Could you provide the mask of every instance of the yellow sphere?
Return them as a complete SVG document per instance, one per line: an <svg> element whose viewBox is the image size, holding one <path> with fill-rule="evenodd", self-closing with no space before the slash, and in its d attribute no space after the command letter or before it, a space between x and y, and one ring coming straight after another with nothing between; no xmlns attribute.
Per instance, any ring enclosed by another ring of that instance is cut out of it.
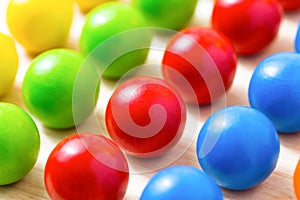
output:
<svg viewBox="0 0 300 200"><path fill-rule="evenodd" d="M18 55L16 49L15 44L12 38L4 34L0 33L0 97L4 96L12 87L15 79L18 68Z"/></svg>
<svg viewBox="0 0 300 200"><path fill-rule="evenodd" d="M71 0L10 0L7 10L7 22L9 29L18 42L26 49L29 53L36 54L49 49L62 46L65 42L68 36L72 21L73 17L73 10L74 2Z"/></svg>

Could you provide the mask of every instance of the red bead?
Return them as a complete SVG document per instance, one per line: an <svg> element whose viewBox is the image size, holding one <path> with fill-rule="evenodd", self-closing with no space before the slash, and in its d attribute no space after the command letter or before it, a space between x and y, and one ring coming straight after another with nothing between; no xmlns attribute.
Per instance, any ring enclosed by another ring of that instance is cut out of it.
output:
<svg viewBox="0 0 300 200"><path fill-rule="evenodd" d="M80 133L66 138L57 145L50 155L46 164L44 176L45 184L48 193L51 199L64 199L68 200L81 199L87 200L92 199L105 200L109 199L114 200L119 200L123 199L127 188L129 176L127 161L121 150L111 141L103 136L95 134Z"/></svg>
<svg viewBox="0 0 300 200"><path fill-rule="evenodd" d="M272 42L277 34L282 17L282 8L277 0L217 0L215 4L212 16L212 24L214 28L215 28L227 36L229 40L233 43L237 53L246 55L253 54L257 53L263 49Z"/></svg>
<svg viewBox="0 0 300 200"><path fill-rule="evenodd" d="M124 83L116 89L109 101L106 112L106 121L107 129L111 138L125 151L130 155L138 157L152 157L161 155L174 146L178 141L182 134L186 119L186 111L185 106L181 97L171 86L161 79L144 77L140 77L128 81Z"/></svg>
<svg viewBox="0 0 300 200"><path fill-rule="evenodd" d="M279 1L282 5L284 9L284 10L288 11L292 11L295 10L300 9L300 1L298 0L279 0Z"/></svg>
<svg viewBox="0 0 300 200"><path fill-rule="evenodd" d="M165 52L162 63L163 65L163 74L166 80L174 86L180 93L185 101L189 103L207 104L221 97L231 85L233 81L236 69L236 55L230 41L220 33L213 29L198 27L190 27L176 34L170 41Z"/></svg>

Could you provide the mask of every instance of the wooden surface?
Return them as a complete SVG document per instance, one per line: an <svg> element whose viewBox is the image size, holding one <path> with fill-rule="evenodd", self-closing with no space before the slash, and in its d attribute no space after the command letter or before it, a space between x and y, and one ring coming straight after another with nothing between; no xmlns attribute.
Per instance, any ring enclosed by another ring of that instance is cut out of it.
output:
<svg viewBox="0 0 300 200"><path fill-rule="evenodd" d="M286 199L295 199L292 182L293 173L300 154L300 133L280 135L281 147L279 160L276 169L266 181L252 189L244 191L235 191L223 190L225 199L232 199L244 200L248 199L259 200ZM300 11L296 12L285 14L278 36L272 44L264 51L258 55L250 57L238 57L238 67L235 79L233 85L226 95L226 105L248 105L247 90L250 78L253 70L258 62L267 56L280 51L295 51L293 46L298 22L300 19ZM48 199L43 182L43 171L45 163L49 154L55 145L62 139L68 135L76 132L76 129L61 131L44 128L36 119L39 128L41 137L41 149L38 161L33 170L22 180L17 183L8 186L0 187L0 199ZM18 52L20 56L20 61L19 70L14 87L11 92L0 101L10 102L25 108L22 101L21 94L21 85L24 74L32 58L27 55L22 48L18 44ZM130 176L130 181L125 199L130 200L138 199L145 185L154 172L147 173L132 173ZM198 6L193 19L190 25L195 25L208 26L211 7L211 0L202 0ZM69 41L65 47L78 50L77 43L80 32L85 16L79 12L78 8L75 5L76 14L74 19ZM192 141L188 148L181 157L173 162L167 164L174 165L189 165L199 167L195 153L195 143ZM100 122L103 126L103 112L105 105L112 91L112 83L107 80L102 83L100 95L101 105L98 105L96 112ZM0 0L0 31L9 34L5 20L5 12L7 4L7 0ZM198 120L201 126L204 121L213 110L208 106L199 108L201 115L197 116L190 113L191 118ZM151 52L147 61L149 63L160 63L161 52ZM214 110L224 106L217 103L213 106ZM159 73L155 70L148 73ZM188 108L192 111L193 107Z"/></svg>

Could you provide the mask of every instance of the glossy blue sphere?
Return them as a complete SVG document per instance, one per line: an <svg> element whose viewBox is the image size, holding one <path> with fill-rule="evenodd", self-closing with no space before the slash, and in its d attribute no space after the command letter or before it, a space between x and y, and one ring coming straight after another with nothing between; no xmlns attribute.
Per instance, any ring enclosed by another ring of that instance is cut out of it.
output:
<svg viewBox="0 0 300 200"><path fill-rule="evenodd" d="M261 112L249 107L239 106L233 106L219 110L207 119L199 134L196 148L198 160L203 170L209 175L214 178L219 185L225 188L235 190L244 190L255 186L265 180L272 172L276 166L279 154L280 145L277 132L271 121Z"/></svg>
<svg viewBox="0 0 300 200"><path fill-rule="evenodd" d="M164 169L160 171L152 177L141 195L140 200L193 200L197 199L210 200L223 200L223 195L221 190L214 180L202 171L194 167L186 166L173 166Z"/></svg>
<svg viewBox="0 0 300 200"><path fill-rule="evenodd" d="M289 52L281 52L283 53L278 53L266 58L260 62L254 71L250 82L248 94L251 107L259 110L269 117L279 132L286 133L300 131L300 54Z"/></svg>

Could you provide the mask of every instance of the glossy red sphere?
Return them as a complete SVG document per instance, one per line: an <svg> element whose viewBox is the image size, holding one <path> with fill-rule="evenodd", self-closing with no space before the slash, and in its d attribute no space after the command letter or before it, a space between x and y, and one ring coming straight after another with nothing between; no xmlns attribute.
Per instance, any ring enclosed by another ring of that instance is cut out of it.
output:
<svg viewBox="0 0 300 200"><path fill-rule="evenodd" d="M162 61L163 67L162 67L164 78L176 88L180 93L185 101L189 103L202 104L208 104L217 99L220 98L231 85L233 81L236 69L236 55L230 41L222 34L213 29L198 27L190 27L176 34L169 42Z"/></svg>
<svg viewBox="0 0 300 200"><path fill-rule="evenodd" d="M125 151L130 155L137 157L149 158L161 155L173 147L180 139L185 125L186 117L186 111L184 103L179 94L167 83L161 79L148 77L139 77L127 81L118 87L113 94L109 101L106 112L106 121L107 129L111 138Z"/></svg>
<svg viewBox="0 0 300 200"><path fill-rule="evenodd" d="M298 0L279 0L279 1L282 5L284 9L284 10L288 11L292 11L295 10L300 9L300 1Z"/></svg>
<svg viewBox="0 0 300 200"><path fill-rule="evenodd" d="M70 136L59 143L51 153L46 164L44 176L45 185L48 193L51 199L60 200L60 199L69 200L88 200L90 199L105 200L109 199L114 200L119 200L123 198L127 188L129 176L127 161L121 150L111 141L103 136L95 134L82 133Z"/></svg>
<svg viewBox="0 0 300 200"><path fill-rule="evenodd" d="M278 0L217 0L214 7L212 17L212 23L213 27L221 32L229 38L233 44L238 54L248 55L257 53L263 49L272 42L276 35L277 35L282 17L282 8Z"/></svg>

